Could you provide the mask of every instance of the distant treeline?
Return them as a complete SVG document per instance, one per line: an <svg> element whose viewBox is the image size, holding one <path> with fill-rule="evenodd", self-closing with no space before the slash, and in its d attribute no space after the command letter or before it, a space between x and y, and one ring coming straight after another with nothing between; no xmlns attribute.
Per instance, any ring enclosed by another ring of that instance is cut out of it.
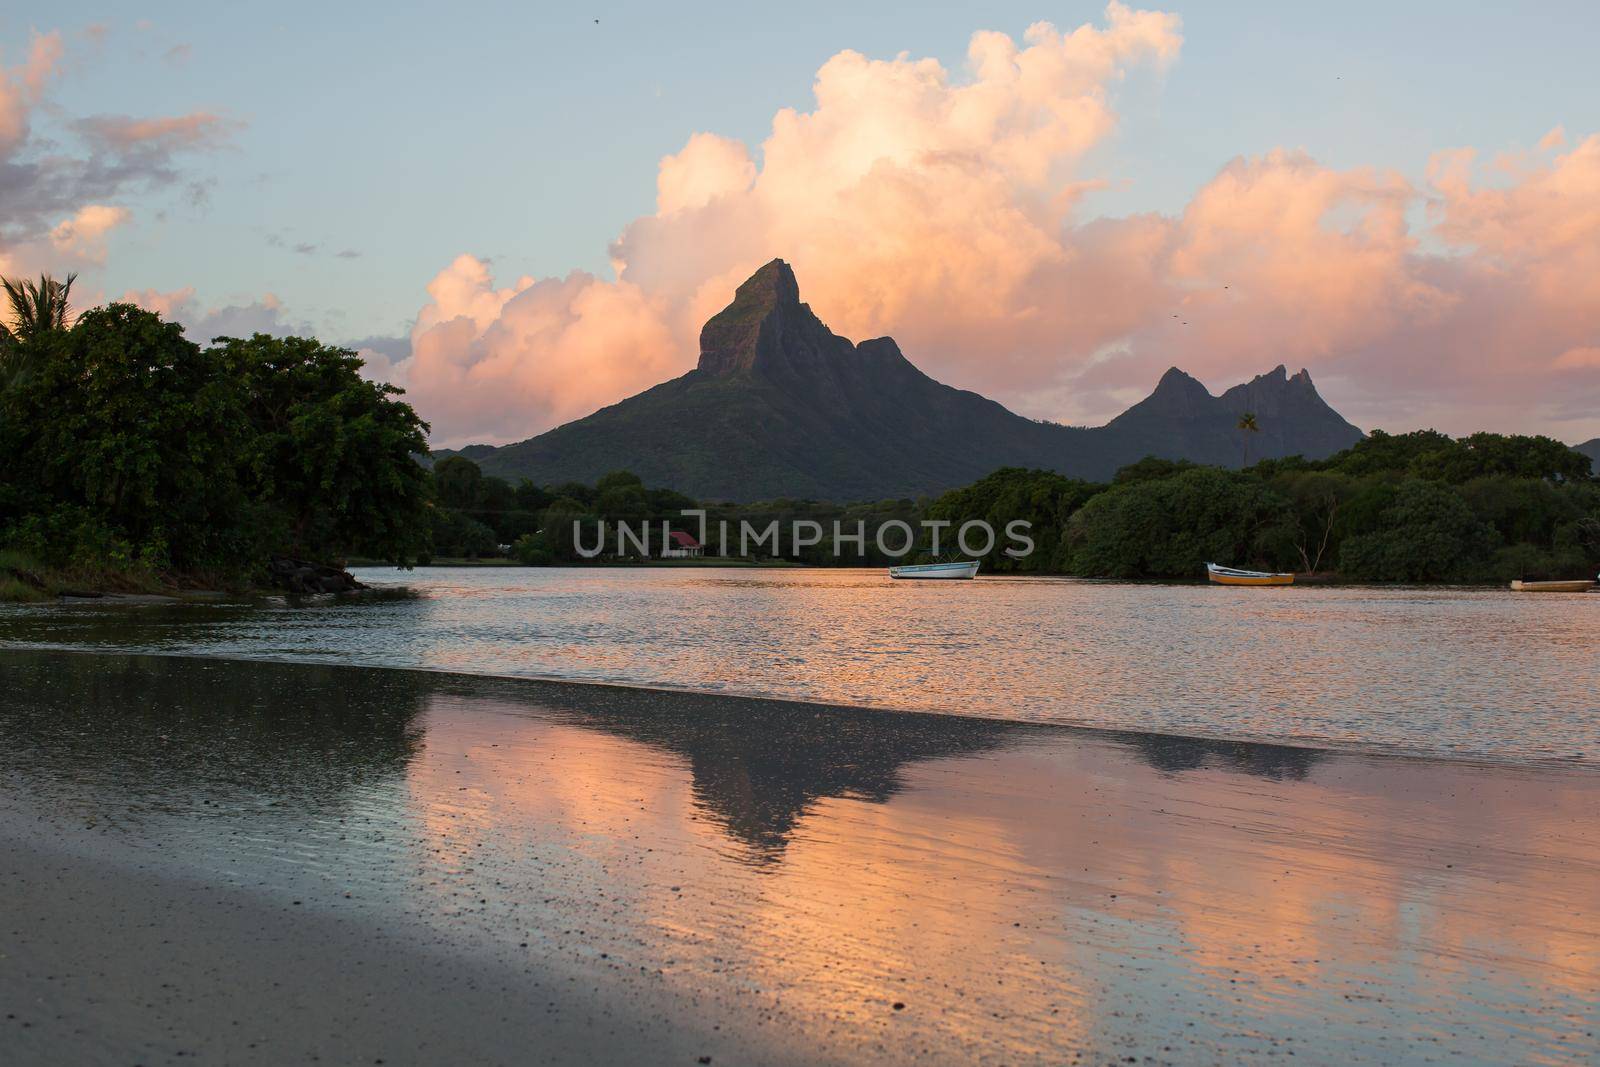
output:
<svg viewBox="0 0 1600 1067"><path fill-rule="evenodd" d="M1393 436L1377 430L1352 448L1316 463L1296 457L1264 461L1240 472L1150 458L1120 470L1111 485L1089 485L1039 471L1002 470L972 486L943 496L929 510L937 515L1032 520L1039 545L1035 555L1017 561L997 554L985 560L989 570L1125 578L1198 576L1207 561L1269 570L1335 574L1347 580L1418 582L1592 576L1600 565L1600 488L1587 458L1554 439L1481 433L1457 440L1429 430Z"/></svg>
<svg viewBox="0 0 1600 1067"><path fill-rule="evenodd" d="M891 518L914 522L922 505L908 499L844 505L812 501L781 500L743 505L701 502L674 490L646 488L639 477L625 470L609 473L592 486L574 482L540 488L524 478L517 486L483 473L474 462L453 455L437 462L432 471L438 504L433 539L436 556L469 558L506 555L531 564L600 562L640 558L640 552L616 553L615 528L622 524L639 533L649 528L653 555L659 555L663 526L703 539L706 556L741 557L737 528L743 520L763 527L773 521L813 520L831 532L835 519L853 532L860 521L869 533ZM821 546L783 558L817 565L860 565L894 562L869 543L865 555L836 559ZM585 558L574 540L575 527L582 530L587 547L593 549L601 522L607 531L606 548L598 557ZM731 525L727 545L720 539L724 521ZM703 526L701 518L682 514L697 509L706 511Z"/></svg>
<svg viewBox="0 0 1600 1067"><path fill-rule="evenodd" d="M841 505L805 500L781 500L745 505L699 502L667 489L648 489L633 474L620 470L591 485L511 486L461 457L442 459L433 472L440 508L433 536L437 554L455 556L509 554L529 563L583 562L571 537L575 521L587 532L599 522L673 527L701 536L699 519L680 517L684 509L704 508L707 555L739 555L740 545L719 541L720 523L808 520L867 532L866 545L836 556L827 542L787 558L816 565L879 565L898 561L878 550L874 533L885 522L983 521L1000 531L1019 519L1030 523L1034 552L1019 559L1005 554L1002 542L984 557L985 571L1129 578L1194 578L1207 562L1383 581L1480 581L1593 574L1600 562L1600 487L1586 457L1549 438L1478 434L1457 440L1431 430L1393 436L1377 430L1357 445L1325 460L1278 459L1237 471L1150 458L1121 470L1110 484L1081 482L1042 470L1002 469L970 486L930 498ZM932 558L925 541L912 559ZM619 558L610 543L601 560ZM957 554L947 538L941 557Z"/></svg>

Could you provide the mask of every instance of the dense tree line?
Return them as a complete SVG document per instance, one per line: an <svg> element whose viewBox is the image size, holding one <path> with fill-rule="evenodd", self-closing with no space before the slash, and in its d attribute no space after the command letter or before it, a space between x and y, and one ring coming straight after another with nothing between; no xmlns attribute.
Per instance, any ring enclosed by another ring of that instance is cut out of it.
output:
<svg viewBox="0 0 1600 1067"><path fill-rule="evenodd" d="M1120 471L1111 485L1089 485L1043 471L1005 470L932 502L930 514L984 518L997 525L1019 517L1033 522L1038 550L1026 559L1010 559L998 550L985 560L987 570L1117 577L1196 577L1207 561L1279 571L1337 574L1344 579L1390 581L1477 581L1593 575L1600 564L1600 488L1587 457L1550 438L1479 434L1457 440L1431 430L1397 435L1376 431L1350 449L1319 462L1290 457L1234 471L1150 458Z"/></svg>
<svg viewBox="0 0 1600 1067"><path fill-rule="evenodd" d="M614 472L595 485L509 486L460 456L441 460L433 473L441 506L433 536L440 555L491 555L500 550L532 564L582 562L571 535L575 522L591 537L598 523L651 525L657 540L662 522L704 537L707 556L770 556L739 541L740 524L815 522L825 533L822 544L783 552L783 558L814 565L882 565L902 561L879 550L875 531L886 522L948 524L938 558L955 558L954 532L963 522L982 520L998 533L1019 519L1028 523L1033 552L1009 557L1002 537L983 558L985 573L1034 573L1126 578L1195 578L1208 562L1378 581L1480 581L1593 574L1600 565L1600 487L1586 457L1549 438L1478 434L1457 440L1431 430L1393 436L1377 430L1353 447L1326 460L1278 459L1236 471L1153 458L1123 468L1110 484L1085 483L1047 471L1008 468L930 500L890 500L850 505L791 499L744 505L697 503L667 489L648 489L628 471ZM848 534L865 530L865 545L849 542L835 555L830 544L836 525ZM705 529L679 512L696 506L706 510ZM925 531L912 559L934 559ZM601 560L619 558L610 538Z"/></svg>
<svg viewBox="0 0 1600 1067"><path fill-rule="evenodd" d="M593 486L575 482L541 487L524 478L516 485L483 473L477 464L463 456L448 456L433 465L433 481L439 506L434 518L433 543L436 558L474 558L506 556L531 564L604 562L643 557L630 539L617 551L616 528L624 525L641 540L648 527L651 556L659 556L663 526L703 539L706 557L775 559L771 544L740 543L741 522L762 530L775 521L787 532L795 521L814 522L827 534L823 543L783 553L782 559L814 565L870 565L894 562L873 543L878 526L892 519L916 522L920 505L910 499L839 505L826 502L784 499L748 504L700 502L671 489L646 487L638 476L622 469L605 475ZM865 531L861 550L835 557L830 546L835 522L846 532ZM603 525L605 549L596 557L579 554L574 528L582 531L586 548L593 549ZM682 513L703 510L705 518Z"/></svg>
<svg viewBox="0 0 1600 1067"><path fill-rule="evenodd" d="M448 456L434 464L432 476L438 506L433 519L433 552L436 557L476 558L509 555L529 564L580 561L572 540L572 525L575 520L591 526L603 519L611 523L677 520L680 509L696 507L692 499L669 489L646 489L635 475L622 470L603 477L594 487L575 482L541 488L524 478L515 487L503 479L483 474L478 465L463 456Z"/></svg>
<svg viewBox="0 0 1600 1067"><path fill-rule="evenodd" d="M409 564L429 549L431 487L415 456L426 451L426 426L393 387L364 380L355 353L304 338L219 338L205 348L186 339L180 325L131 304L113 303L71 319L67 303L71 282L43 278L37 283L7 282L13 318L0 333L0 499L0 546L49 567L85 574L133 573L253 583L274 553L329 562L354 554Z"/></svg>

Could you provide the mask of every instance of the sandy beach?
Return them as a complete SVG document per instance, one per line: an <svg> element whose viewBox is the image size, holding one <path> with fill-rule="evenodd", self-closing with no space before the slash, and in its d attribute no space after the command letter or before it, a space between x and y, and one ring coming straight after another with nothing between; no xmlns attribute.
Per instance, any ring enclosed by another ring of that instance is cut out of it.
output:
<svg viewBox="0 0 1600 1067"><path fill-rule="evenodd" d="M1600 1054L1600 774L1581 766L1448 762L688 694L371 669L4 650L0 694L0 1048L7 1063L493 1062L1244 1062L1294 1056L1294 1063L1581 1062Z"/></svg>

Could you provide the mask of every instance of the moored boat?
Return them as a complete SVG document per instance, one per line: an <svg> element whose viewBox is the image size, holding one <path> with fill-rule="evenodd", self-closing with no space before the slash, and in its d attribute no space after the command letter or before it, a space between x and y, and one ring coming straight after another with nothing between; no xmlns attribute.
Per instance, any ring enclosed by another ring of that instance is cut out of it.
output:
<svg viewBox="0 0 1600 1067"><path fill-rule="evenodd" d="M1277 586L1293 584L1296 576L1292 573L1276 573L1246 570L1221 566L1213 563L1206 563L1209 580L1217 584L1245 586Z"/></svg>
<svg viewBox="0 0 1600 1067"><path fill-rule="evenodd" d="M1522 592L1585 592L1595 588L1595 583L1587 580L1526 581L1518 580L1513 580L1510 584L1511 590Z"/></svg>
<svg viewBox="0 0 1600 1067"><path fill-rule="evenodd" d="M970 579L975 577L979 568L980 560L941 563L895 566L889 568L889 577L897 579Z"/></svg>

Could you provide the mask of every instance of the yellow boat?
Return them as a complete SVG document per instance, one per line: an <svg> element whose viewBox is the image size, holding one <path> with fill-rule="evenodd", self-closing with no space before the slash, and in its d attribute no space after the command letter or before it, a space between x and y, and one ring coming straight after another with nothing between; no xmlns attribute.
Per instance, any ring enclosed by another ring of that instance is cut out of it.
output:
<svg viewBox="0 0 1600 1067"><path fill-rule="evenodd" d="M1281 586L1293 584L1295 577L1294 573L1276 573L1252 571L1220 566L1213 563L1206 563L1209 580L1217 584L1241 586Z"/></svg>
<svg viewBox="0 0 1600 1067"><path fill-rule="evenodd" d="M1515 580L1510 583L1511 590L1522 592L1585 592L1595 588L1595 583L1585 580L1529 581Z"/></svg>

